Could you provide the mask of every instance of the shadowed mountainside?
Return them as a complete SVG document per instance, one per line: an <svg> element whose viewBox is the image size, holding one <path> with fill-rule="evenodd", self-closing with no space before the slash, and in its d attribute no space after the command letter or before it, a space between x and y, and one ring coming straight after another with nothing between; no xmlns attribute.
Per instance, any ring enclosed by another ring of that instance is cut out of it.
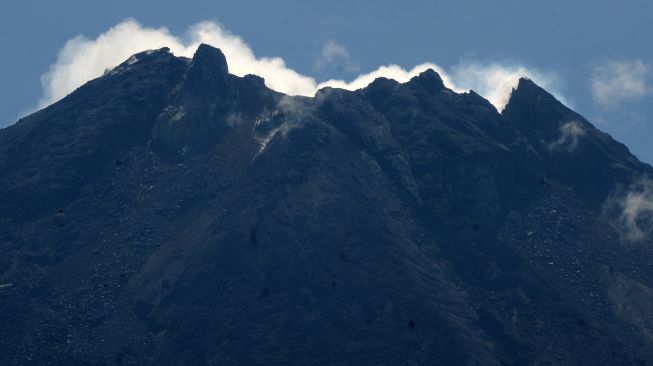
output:
<svg viewBox="0 0 653 366"><path fill-rule="evenodd" d="M324 88L313 98L285 96L267 88L260 76L231 76L223 53L203 44L192 59L176 57L164 49L140 53L60 101L0 131L0 362L4 365L177 365L182 364L319 365L614 365L653 364L653 262L648 217L624 225L621 199L653 172L616 141L529 80L522 78L502 113L475 92L459 94L447 89L436 72L428 70L404 84L382 78L357 91ZM635 240L623 230L642 229Z"/></svg>

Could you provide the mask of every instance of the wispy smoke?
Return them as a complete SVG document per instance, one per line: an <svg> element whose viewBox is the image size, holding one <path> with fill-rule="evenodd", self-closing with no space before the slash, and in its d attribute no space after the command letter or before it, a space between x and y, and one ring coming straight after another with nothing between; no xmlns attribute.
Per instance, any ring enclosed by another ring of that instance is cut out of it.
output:
<svg viewBox="0 0 653 366"><path fill-rule="evenodd" d="M453 67L451 71L451 77L461 89L472 89L490 101L497 109L502 110L509 100L512 89L517 86L519 78L526 77L553 94L565 104L569 104L557 89L557 85L560 84L560 79L555 73L549 72L544 72L513 63L505 62L489 62L465 61Z"/></svg>
<svg viewBox="0 0 653 366"><path fill-rule="evenodd" d="M354 64L350 57L348 50L344 45L333 40L328 40L323 46L319 56L314 63L314 68L319 71L323 71L329 66L333 65L341 71L352 72L357 72L360 68L358 65Z"/></svg>
<svg viewBox="0 0 653 366"><path fill-rule="evenodd" d="M305 105L303 101L299 99L287 96L283 96L273 111L265 113L257 118L254 125L255 137L259 144L259 150L254 159L265 150L270 142L278 136L285 138L290 131L301 126L310 118L309 106Z"/></svg>
<svg viewBox="0 0 653 366"><path fill-rule="evenodd" d="M553 142L548 145L550 151L563 151L570 152L574 150L577 146L580 139L582 137L586 134L585 130L579 122L575 121L571 121L564 124L559 127L559 136L557 140Z"/></svg>
<svg viewBox="0 0 653 366"><path fill-rule="evenodd" d="M614 108L623 102L630 100L637 100L652 92L652 88L647 85L647 79L651 71L651 66L638 59L632 60L612 60L606 61L594 67L591 83L593 99L598 104L607 109Z"/></svg>
<svg viewBox="0 0 653 366"><path fill-rule="evenodd" d="M39 109L59 100L89 80L102 75L105 70L113 68L133 54L144 50L168 47L175 55L191 57L200 43L210 44L221 49L226 56L230 72L236 75L255 74L263 77L267 86L275 90L291 95L313 96L318 88L326 86L354 89L363 88L376 78L382 76L404 82L428 68L432 68L440 74L446 86L458 92L473 89L484 96L500 110L505 106L511 91L517 84L519 77L527 76L545 88L552 88L557 79L554 74L538 72L520 65L492 63L464 62L452 68L450 73L435 63L424 63L408 70L396 65L383 66L369 73L359 75L351 81L331 80L319 83L313 78L299 73L285 65L284 60L278 57L258 57L243 39L229 32L216 22L201 22L190 27L183 37L172 35L167 28L151 28L142 26L131 18L118 24L93 40L81 35L69 40L59 52L58 59L42 77L43 95L38 104ZM349 62L347 50L341 45L333 42L326 44L322 54L324 63L336 60Z"/></svg>
<svg viewBox="0 0 653 366"><path fill-rule="evenodd" d="M621 236L628 241L641 241L646 239L650 239L653 232L653 182L647 176L640 179L626 190L615 193L608 198L604 207L604 212L610 217L614 219L617 228Z"/></svg>

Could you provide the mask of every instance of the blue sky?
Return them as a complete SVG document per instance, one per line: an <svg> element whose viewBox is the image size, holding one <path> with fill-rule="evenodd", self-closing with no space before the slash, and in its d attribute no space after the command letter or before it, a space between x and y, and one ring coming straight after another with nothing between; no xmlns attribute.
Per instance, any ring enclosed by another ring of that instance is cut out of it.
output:
<svg viewBox="0 0 653 366"><path fill-rule="evenodd" d="M189 46L189 27L204 21L212 21L242 39L258 57L281 57L285 63L285 69L313 79L317 83L332 79L352 80L384 65L395 64L407 70L426 62L434 63L452 76L457 84L484 89L476 80L464 80L468 71L484 77L496 66L501 71L525 70L540 76L539 80L596 125L627 145L642 160L653 164L653 123L653 49L650 38L653 33L653 2L641 0L609 1L508 0L484 1L336 1L322 2L296 1L128 1L116 0L109 2L79 1L24 1L0 3L0 41L4 49L0 61L0 127L14 123L21 114L34 109L45 96L40 79L58 59L60 51L67 41L81 34L93 45L97 37L129 18L139 22L139 30L166 27L167 33ZM110 45L118 50L124 45ZM61 75L70 69L59 69Z"/></svg>

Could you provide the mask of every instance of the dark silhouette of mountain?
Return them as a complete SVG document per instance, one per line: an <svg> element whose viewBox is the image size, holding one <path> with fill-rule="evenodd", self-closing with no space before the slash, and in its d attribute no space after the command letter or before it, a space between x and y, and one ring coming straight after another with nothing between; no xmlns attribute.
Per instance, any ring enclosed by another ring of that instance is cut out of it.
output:
<svg viewBox="0 0 653 366"><path fill-rule="evenodd" d="M436 72L428 70L404 84L382 78L357 91L324 88L313 98L285 96L267 88L260 76L231 76L223 53L203 44L192 59L175 57L166 49L140 53L58 102L0 131L0 364L7 365L611 365L653 364L653 270L648 216L632 216L623 197L648 197L646 179L653 171L621 145L531 81L522 79L502 114L475 92L459 94L447 89Z"/></svg>

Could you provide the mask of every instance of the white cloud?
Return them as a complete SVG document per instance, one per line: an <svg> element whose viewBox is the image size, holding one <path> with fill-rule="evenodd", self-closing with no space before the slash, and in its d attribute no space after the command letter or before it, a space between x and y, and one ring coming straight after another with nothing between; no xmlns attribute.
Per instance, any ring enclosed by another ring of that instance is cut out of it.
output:
<svg viewBox="0 0 653 366"><path fill-rule="evenodd" d="M359 66L354 64L351 59L348 51L344 45L333 40L328 40L323 46L319 56L314 63L314 68L319 71L323 71L330 65L334 64L338 67L342 68L343 71L351 72L355 72L359 71Z"/></svg>
<svg viewBox="0 0 653 366"><path fill-rule="evenodd" d="M653 181L646 177L640 179L635 183L625 192L619 192L609 197L604 208L606 213L611 216L616 218L615 222L618 230L624 239L631 241L640 241L649 238L653 232Z"/></svg>
<svg viewBox="0 0 653 366"><path fill-rule="evenodd" d="M344 80L330 80L320 83L317 88L329 87L346 89L350 90L354 90L362 88L368 85L379 77L384 77L395 80L399 82L405 82L418 75L422 72L430 68L439 73L446 85L453 88L454 85L442 68L435 64L429 63L425 63L416 66L409 70L403 68L397 65L392 64L386 66L382 66L371 72L357 76L354 80L348 82Z"/></svg>
<svg viewBox="0 0 653 366"><path fill-rule="evenodd" d="M184 38L171 35L167 28L152 28L144 27L131 18L120 23L94 39L89 39L80 35L68 41L60 51L57 60L46 74L42 76L43 96L39 103L39 108L44 107L62 98L87 81L102 75L105 70L115 67L135 53L149 49L156 49L167 46L177 56L192 57L200 42L218 46L226 56L230 72L240 76L250 73L264 77L268 86L276 90L289 94L310 95L314 93L316 84L314 79L300 74L286 66L282 58L274 57L256 57L251 49L241 38L230 33L214 22L202 22L190 27Z"/></svg>
<svg viewBox="0 0 653 366"><path fill-rule="evenodd" d="M438 65L433 63L424 63L416 66L411 69L405 69L397 65L382 66L372 72L360 75L350 82L342 80L330 80L319 84L318 88L329 86L353 90L365 87L377 77L386 77L400 82L404 82L430 68L436 71L442 78L445 86L457 92L465 92L472 89L490 101L498 110L502 110L507 103L513 88L517 86L520 77L527 77L539 85L555 94L564 102L566 101L555 91L555 84L559 83L559 78L554 73L544 73L518 65L499 63L461 62L448 72Z"/></svg>
<svg viewBox="0 0 653 366"><path fill-rule="evenodd" d="M591 83L592 93L595 102L605 108L612 108L617 107L620 103L631 100L637 100L653 91L647 84L647 79L651 71L651 66L638 59L632 60L611 60L605 61L594 67Z"/></svg>
<svg viewBox="0 0 653 366"><path fill-rule="evenodd" d="M136 22L132 20L127 20L113 27L93 41L81 35L79 35L68 41L59 52L57 60L41 78L43 89L43 95L39 103L39 108L46 106L62 98L87 81L101 75L106 69L117 65L133 54L144 50L178 45L175 37L171 36L166 28L155 29L142 27Z"/></svg>
<svg viewBox="0 0 653 366"><path fill-rule="evenodd" d="M105 70L113 68L133 54L144 50L168 47L175 55L191 57L200 43L210 44L221 49L226 56L230 73L241 76L250 73L262 76L267 86L275 90L291 95L313 96L318 88L329 86L354 90L366 86L376 78L382 76L404 82L428 68L432 68L440 74L446 86L458 92L474 89L501 110L507 101L520 76L527 76L545 88L551 88L558 81L554 74L541 73L519 65L492 63L465 62L453 67L450 72L434 63L423 63L411 69L405 69L397 65L382 66L372 72L360 75L351 81L331 80L319 83L312 77L301 74L286 66L284 60L278 57L258 57L243 39L229 32L216 22L201 22L190 27L183 37L172 35L166 27L152 28L142 26L132 18L118 24L93 40L81 35L68 41L60 51L57 60L42 77L43 95L39 102L39 109L59 100L90 79L101 76ZM325 44L323 52L324 60L348 59L347 49L335 42Z"/></svg>

